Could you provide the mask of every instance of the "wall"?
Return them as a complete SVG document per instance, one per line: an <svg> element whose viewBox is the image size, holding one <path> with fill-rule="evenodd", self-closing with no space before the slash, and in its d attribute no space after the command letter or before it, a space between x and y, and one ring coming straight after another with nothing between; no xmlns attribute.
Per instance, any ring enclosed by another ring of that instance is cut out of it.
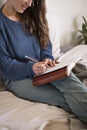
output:
<svg viewBox="0 0 87 130"><path fill-rule="evenodd" d="M87 0L46 0L47 8L47 12L51 15L51 20L54 20L52 21L55 25L58 33L58 42L59 40L60 39L60 44L62 45L67 44L76 44L78 40L78 36L80 35L78 31L76 30L81 29L81 25L83 21L82 16L85 16L87 19ZM0 4L1 6L1 2L5 2L7 0L0 0ZM59 32L60 33L60 37L59 39ZM56 25L55 23L56 20Z"/></svg>
<svg viewBox="0 0 87 130"><path fill-rule="evenodd" d="M0 8L2 5L3 4L8 0L0 0Z"/></svg>
<svg viewBox="0 0 87 130"><path fill-rule="evenodd" d="M81 29L81 25L83 21L82 16L85 16L87 19L87 0L46 0L47 6L47 12L54 12L56 15L58 21L60 34L60 44L76 44L78 40L78 36L81 34L76 30ZM55 19L54 17L53 20Z"/></svg>

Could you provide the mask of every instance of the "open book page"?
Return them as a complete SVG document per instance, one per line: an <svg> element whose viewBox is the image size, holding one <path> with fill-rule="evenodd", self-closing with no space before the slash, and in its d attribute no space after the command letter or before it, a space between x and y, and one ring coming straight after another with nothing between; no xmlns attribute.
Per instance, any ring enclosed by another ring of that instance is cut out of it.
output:
<svg viewBox="0 0 87 130"><path fill-rule="evenodd" d="M81 56L79 57L75 57L73 61L70 59L70 61L68 60L66 61L65 59L60 61L60 63L56 64L55 67L50 68L52 67L47 68L46 72L43 73L43 74L51 72L62 68L66 66L69 68L67 68L67 72L68 74L70 70L71 72L71 70L75 65L81 58ZM71 63L71 61L72 61L72 62Z"/></svg>
<svg viewBox="0 0 87 130"><path fill-rule="evenodd" d="M69 67L71 70L72 65L74 67L77 62L82 59L82 58L87 52L87 46L82 45L78 45L80 46L77 46L71 49L61 56L58 60L59 63L55 65L57 66L50 68L52 67L47 68L46 72L43 73L43 74L51 72L64 67L67 66L71 66Z"/></svg>

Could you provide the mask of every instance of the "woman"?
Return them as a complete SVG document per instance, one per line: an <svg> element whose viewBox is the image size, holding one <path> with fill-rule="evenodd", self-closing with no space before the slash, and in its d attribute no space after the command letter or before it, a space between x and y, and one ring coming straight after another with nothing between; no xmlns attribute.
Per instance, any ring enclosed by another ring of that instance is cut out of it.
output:
<svg viewBox="0 0 87 130"><path fill-rule="evenodd" d="M74 113L77 117L83 121L87 122L87 89L72 72L69 78L65 78L61 80L56 81L37 87L39 86L35 87L32 85L32 78L36 75L40 74L46 71L47 66L51 66L51 67L55 66L55 62L53 57L52 54L52 47L51 43L49 39L49 31L47 22L46 17L46 11L45 0L7 0L6 4L1 8L0 13L0 74L2 75L5 82L5 86L7 90L12 92L13 93L17 96L24 99L45 103L59 107L60 107L69 112ZM34 59L38 61L37 63L34 61L27 59L26 56L27 56Z"/></svg>

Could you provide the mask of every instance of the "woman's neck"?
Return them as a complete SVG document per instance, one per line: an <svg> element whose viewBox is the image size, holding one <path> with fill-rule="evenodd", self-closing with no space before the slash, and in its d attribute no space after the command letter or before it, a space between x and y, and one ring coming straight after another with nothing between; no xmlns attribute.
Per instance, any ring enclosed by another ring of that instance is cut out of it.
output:
<svg viewBox="0 0 87 130"><path fill-rule="evenodd" d="M19 18L17 17L17 13L13 8L12 6L7 3L3 6L3 7L2 11L5 16L14 21L19 21Z"/></svg>

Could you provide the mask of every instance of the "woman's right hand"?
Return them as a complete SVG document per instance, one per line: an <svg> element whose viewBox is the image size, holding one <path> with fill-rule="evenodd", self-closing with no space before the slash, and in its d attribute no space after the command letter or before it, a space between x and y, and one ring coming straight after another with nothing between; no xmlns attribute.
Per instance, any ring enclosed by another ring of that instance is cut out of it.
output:
<svg viewBox="0 0 87 130"><path fill-rule="evenodd" d="M35 63L33 66L33 70L36 75L38 75L45 72L47 67L46 68L46 64L43 62L38 62L39 63Z"/></svg>

